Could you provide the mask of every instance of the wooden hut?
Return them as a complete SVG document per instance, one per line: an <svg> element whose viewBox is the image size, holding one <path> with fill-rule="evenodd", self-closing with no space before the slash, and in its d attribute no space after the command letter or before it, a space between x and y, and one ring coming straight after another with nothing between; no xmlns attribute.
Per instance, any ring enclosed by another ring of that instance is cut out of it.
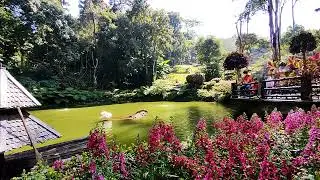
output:
<svg viewBox="0 0 320 180"><path fill-rule="evenodd" d="M33 146L37 143L41 143L48 140L53 139L59 138L61 135L56 131L35 117L29 114L25 109L26 108L40 106L40 102L31 95L0 63L0 173L4 173L4 153L9 151L13 149L19 148L26 145L31 145Z"/></svg>

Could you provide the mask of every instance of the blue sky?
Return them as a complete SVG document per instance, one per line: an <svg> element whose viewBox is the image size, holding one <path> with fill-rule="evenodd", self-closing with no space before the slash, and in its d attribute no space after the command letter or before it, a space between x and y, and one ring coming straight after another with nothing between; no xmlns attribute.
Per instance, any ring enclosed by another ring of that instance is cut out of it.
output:
<svg viewBox="0 0 320 180"><path fill-rule="evenodd" d="M196 30L197 34L202 35L213 35L220 38L228 38L235 34L236 34L235 25L236 16L243 10L245 0L237 0L233 2L229 0L157 0L150 0L151 6L155 9L164 9L168 11L172 11L179 12L182 17L200 20L201 24ZM320 29L320 12L313 11L320 6L320 0L298 0L295 10L295 15L296 23L304 26L308 29ZM268 25L268 19L267 14L260 13L253 18L249 26L249 31L257 34L261 36L267 37L269 32ZM291 13L291 0L287 0L289 1L284 9L282 22L283 30L285 30L288 26L292 24ZM78 0L70 0L70 6L69 10L72 15L77 16L78 14Z"/></svg>

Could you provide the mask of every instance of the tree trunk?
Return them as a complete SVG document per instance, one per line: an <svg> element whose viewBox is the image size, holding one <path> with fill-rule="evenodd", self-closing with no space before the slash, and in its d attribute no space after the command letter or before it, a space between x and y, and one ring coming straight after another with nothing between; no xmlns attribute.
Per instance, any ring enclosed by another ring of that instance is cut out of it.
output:
<svg viewBox="0 0 320 180"><path fill-rule="evenodd" d="M148 66L148 62L146 59L145 66L145 81L147 84L148 86L149 84L149 75Z"/></svg>
<svg viewBox="0 0 320 180"><path fill-rule="evenodd" d="M305 74L307 70L307 64L306 55L306 51L304 51L302 52L303 56L303 70Z"/></svg>
<svg viewBox="0 0 320 180"><path fill-rule="evenodd" d="M5 166L5 159L4 152L0 152L0 179L5 179L6 178L5 175L6 177L5 171L6 173Z"/></svg>
<svg viewBox="0 0 320 180"><path fill-rule="evenodd" d="M96 27L95 22L94 13L90 14L92 15L93 31L93 39L94 45L92 55L93 71L93 83L94 87L97 87L97 70L99 61L97 57L96 56L97 39L96 36Z"/></svg>
<svg viewBox="0 0 320 180"><path fill-rule="evenodd" d="M304 51L302 52L303 56L303 73L301 81L301 99L304 100L308 100L308 101L312 100L312 95L311 97L312 89L312 74L308 71L307 66L306 51Z"/></svg>
<svg viewBox="0 0 320 180"><path fill-rule="evenodd" d="M275 43L275 39L274 35L275 35L274 31L274 27L273 12L273 4L272 0L268 0L268 7L269 23L269 30L270 42L272 49L273 57L273 61L276 61L277 56L276 55Z"/></svg>
<svg viewBox="0 0 320 180"><path fill-rule="evenodd" d="M153 52L153 57L154 61L153 62L153 69L152 67L153 72L152 76L151 83L155 80L156 80L157 76L157 62L156 47L157 49L156 45L154 45Z"/></svg>
<svg viewBox="0 0 320 180"><path fill-rule="evenodd" d="M243 45L244 47L242 40L242 20L240 20L236 23L236 27L238 38L239 44L238 51L239 53L243 53L244 50ZM238 22L240 26L239 28L238 26Z"/></svg>
<svg viewBox="0 0 320 180"><path fill-rule="evenodd" d="M297 0L292 0L291 8L292 12L292 26L293 32L295 35L295 22L294 9L296 1Z"/></svg>
<svg viewBox="0 0 320 180"><path fill-rule="evenodd" d="M283 10L285 3L284 1L283 4L281 6L279 14L279 24L277 32L278 31L277 37L278 35L278 48L279 56L279 60L281 60L281 37L282 21L282 16Z"/></svg>
<svg viewBox="0 0 320 180"><path fill-rule="evenodd" d="M275 53L276 61L279 61L280 60L279 55L280 57L279 52L279 32L280 34L279 29L279 0L275 0L275 5L274 16L275 20L274 23L275 27L274 38L274 46L276 54Z"/></svg>
<svg viewBox="0 0 320 180"><path fill-rule="evenodd" d="M249 34L249 23L250 19L248 15L246 22L246 30L247 32L245 33Z"/></svg>
<svg viewBox="0 0 320 180"><path fill-rule="evenodd" d="M238 68L234 69L236 70L236 75L237 77L236 82L237 84L240 83L240 76L241 78L240 69Z"/></svg>

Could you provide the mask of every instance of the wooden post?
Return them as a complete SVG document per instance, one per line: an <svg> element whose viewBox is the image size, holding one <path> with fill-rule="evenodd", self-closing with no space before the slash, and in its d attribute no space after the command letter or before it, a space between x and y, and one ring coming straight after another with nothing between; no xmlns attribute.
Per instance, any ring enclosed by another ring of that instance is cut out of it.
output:
<svg viewBox="0 0 320 180"><path fill-rule="evenodd" d="M301 80L301 90L300 88L301 95L301 100L312 101L312 96L311 98L312 90L312 77L310 73L308 72L306 72L302 75Z"/></svg>
<svg viewBox="0 0 320 180"><path fill-rule="evenodd" d="M31 137L31 133L28 128L26 124L25 119L21 110L20 107L17 107L17 109L19 113L20 117L22 121L27 134L30 141L31 145L33 148L35 152L36 159L37 161L41 160L41 154L40 154L35 146L35 142L32 136Z"/></svg>
<svg viewBox="0 0 320 180"><path fill-rule="evenodd" d="M237 87L237 83L232 83L231 86L232 94L232 98L236 97L237 98L238 98Z"/></svg>
<svg viewBox="0 0 320 180"><path fill-rule="evenodd" d="M0 180L5 179L5 161L4 152L0 152Z"/></svg>
<svg viewBox="0 0 320 180"><path fill-rule="evenodd" d="M261 86L259 89L260 89L260 93L261 99L265 99L265 91L266 85L266 81L262 81Z"/></svg>

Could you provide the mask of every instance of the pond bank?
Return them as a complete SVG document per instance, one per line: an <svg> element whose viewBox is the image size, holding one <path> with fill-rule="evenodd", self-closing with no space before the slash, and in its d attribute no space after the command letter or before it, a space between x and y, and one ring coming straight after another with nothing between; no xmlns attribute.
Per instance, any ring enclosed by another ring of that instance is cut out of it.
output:
<svg viewBox="0 0 320 180"><path fill-rule="evenodd" d="M72 108L41 110L31 111L32 114L51 126L60 133L63 134L61 138L41 144L42 146L67 141L83 137L88 135L90 130L95 127L100 120L100 112L103 111L111 112L113 115L114 121L112 121L112 130L116 140L122 144L130 144L135 142L138 135L144 141L147 137L147 133L154 123L156 119L170 122L175 126L175 131L180 138L185 139L193 132L195 125L200 118L204 118L208 120L209 123L217 120L221 120L224 116L232 116L232 110L219 103L201 102L165 102L144 102L119 104L79 108ZM148 116L138 120L116 120L130 115L144 109L148 111ZM26 147L17 151L29 149Z"/></svg>

